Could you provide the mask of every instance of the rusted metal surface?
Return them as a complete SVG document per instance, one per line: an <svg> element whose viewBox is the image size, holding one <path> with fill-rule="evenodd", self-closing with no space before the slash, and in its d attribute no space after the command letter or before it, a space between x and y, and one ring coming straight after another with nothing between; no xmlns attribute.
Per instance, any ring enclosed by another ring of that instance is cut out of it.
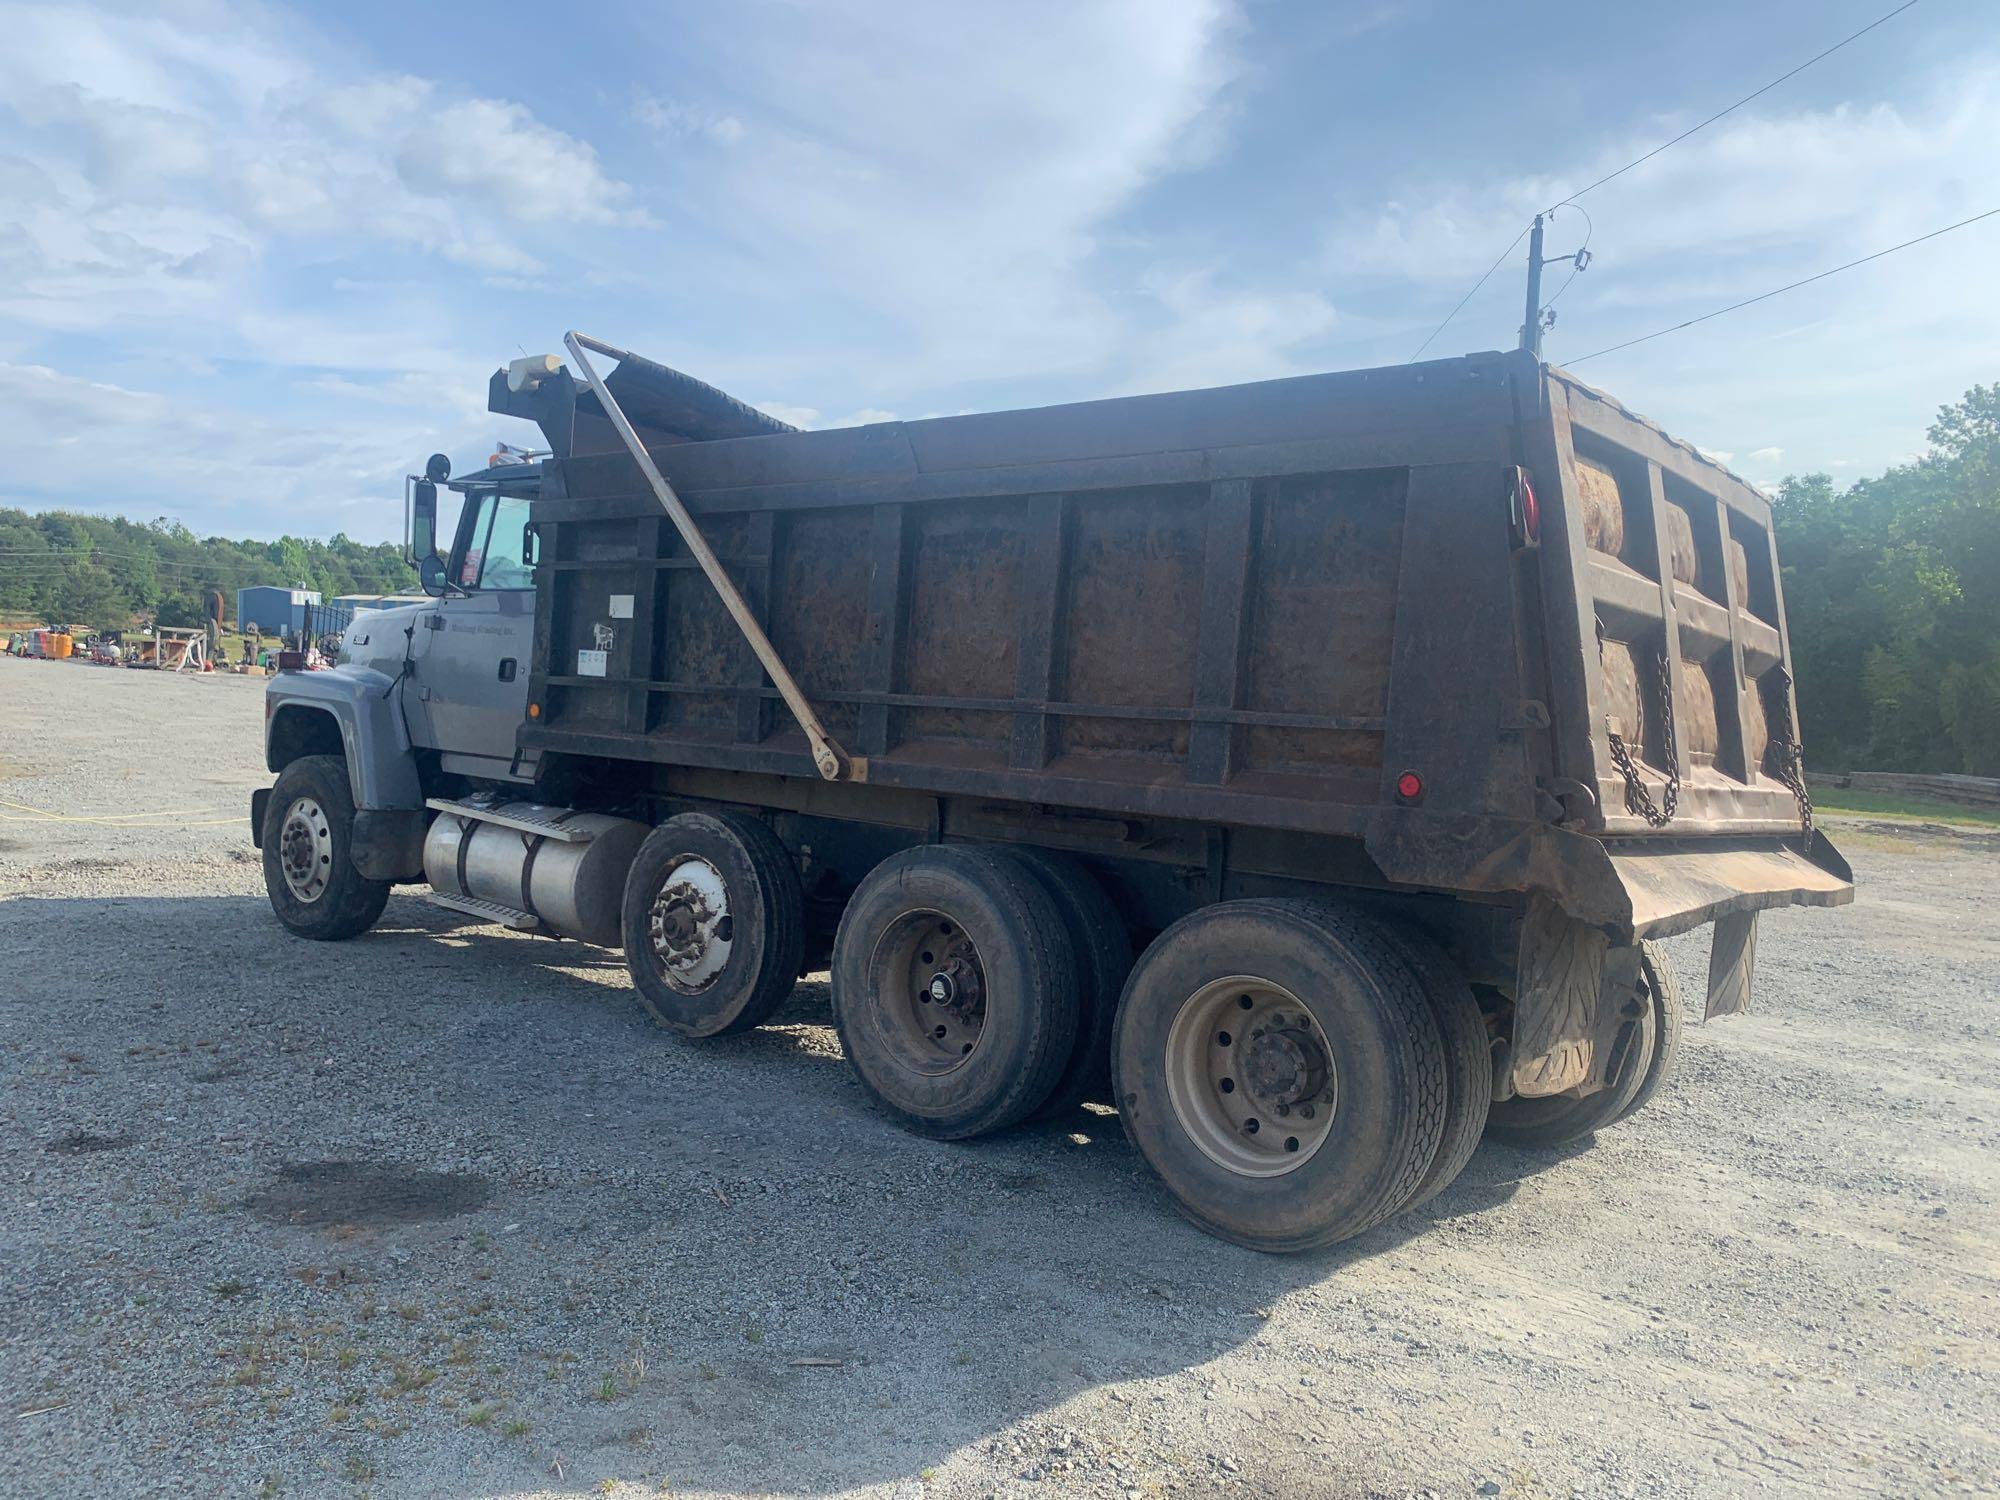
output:
<svg viewBox="0 0 2000 1500"><path fill-rule="evenodd" d="M1850 872L1821 836L1815 835L1812 858L1787 845L1733 849L1705 843L1615 844L1607 846L1611 871L1629 906L1625 923L1638 936L1666 936L1685 931L1725 914L1796 904L1827 906L1846 904L1854 896Z"/></svg>
<svg viewBox="0 0 2000 1500"><path fill-rule="evenodd" d="M865 779L865 761L856 763L830 736L765 631L683 502L665 479L614 396L589 362L586 348L623 362L634 361L630 353L571 331L564 340L589 383L599 403L685 545L800 726L809 743L815 768L826 780ZM612 618L632 618L631 608L612 611Z"/></svg>
<svg viewBox="0 0 2000 1500"><path fill-rule="evenodd" d="M951 805L1032 804L1091 821L1179 819L1227 836L1196 859L1219 890L1235 835L1262 828L1357 841L1382 879L1404 888L1555 901L1570 917L1626 934L1745 904L1838 898L1821 854L1770 867L1799 826L1785 788L1761 773L1763 692L1786 661L1765 503L1661 435L1525 356L1492 356L1211 391L847 430L669 443L651 453L827 731L866 756L870 784ZM781 697L626 456L576 451L551 465L534 517L547 542L531 695L543 711L520 736L536 751L780 778L814 774L804 735L774 709ZM1682 778L1676 847L1725 834L1716 865L1668 895L1650 873L1629 886L1604 840L1641 832L1607 752L1611 724L1633 741L1647 785ZM1509 521L1521 462L1544 499L1538 540Z"/></svg>

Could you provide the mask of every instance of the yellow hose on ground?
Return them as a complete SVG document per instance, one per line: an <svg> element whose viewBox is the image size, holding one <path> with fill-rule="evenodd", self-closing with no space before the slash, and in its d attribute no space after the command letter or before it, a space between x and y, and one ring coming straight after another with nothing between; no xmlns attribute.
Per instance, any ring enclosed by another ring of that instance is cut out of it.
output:
<svg viewBox="0 0 2000 1500"><path fill-rule="evenodd" d="M220 812L220 808L209 808L152 812L138 812L111 817L100 817L58 814L0 797L0 806L17 810L14 814L0 813L0 821L42 821L133 829L159 828L162 824L134 820L186 817L197 813ZM223 826L249 822L247 815L188 823L181 825L189 827Z"/></svg>

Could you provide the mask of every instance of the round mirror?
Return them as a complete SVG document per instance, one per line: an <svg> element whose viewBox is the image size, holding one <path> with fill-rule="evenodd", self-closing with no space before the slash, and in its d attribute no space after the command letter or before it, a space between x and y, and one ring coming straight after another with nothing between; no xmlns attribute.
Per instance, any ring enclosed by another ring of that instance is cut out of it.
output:
<svg viewBox="0 0 2000 1500"><path fill-rule="evenodd" d="M418 566L421 587L426 594L432 597L441 597L446 591L445 585L446 571L444 560L434 552L422 557Z"/></svg>
<svg viewBox="0 0 2000 1500"><path fill-rule="evenodd" d="M451 465L448 456L441 453L434 453L427 461L425 470L427 478L435 483L441 483L448 479L451 471Z"/></svg>

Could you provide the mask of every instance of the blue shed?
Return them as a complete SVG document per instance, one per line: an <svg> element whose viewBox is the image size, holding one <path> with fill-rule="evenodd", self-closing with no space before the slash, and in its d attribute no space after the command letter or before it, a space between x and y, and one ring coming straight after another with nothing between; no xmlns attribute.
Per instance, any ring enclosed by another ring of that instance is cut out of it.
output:
<svg viewBox="0 0 2000 1500"><path fill-rule="evenodd" d="M237 629L244 630L254 623L263 633L280 635L303 629L307 608L320 602L318 591L277 586L253 586L237 590Z"/></svg>

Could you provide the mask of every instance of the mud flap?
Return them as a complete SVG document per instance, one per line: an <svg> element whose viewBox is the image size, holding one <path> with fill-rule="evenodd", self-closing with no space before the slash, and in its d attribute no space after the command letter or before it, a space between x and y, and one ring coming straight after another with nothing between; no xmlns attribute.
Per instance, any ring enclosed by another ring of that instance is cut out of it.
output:
<svg viewBox="0 0 2000 1500"><path fill-rule="evenodd" d="M1573 1091L1587 1093L1602 1087L1611 1055L1626 1018L1627 1003L1639 993L1640 951L1636 944L1614 945L1601 929L1568 917L1551 901L1538 897L1531 902L1521 939L1513 1043L1509 1075L1503 1082L1515 1096L1536 1097Z"/></svg>
<svg viewBox="0 0 2000 1500"><path fill-rule="evenodd" d="M1708 992L1705 1019L1744 1013L1749 1010L1756 943L1757 919L1755 912L1738 912L1723 916L1714 924L1708 979Z"/></svg>

